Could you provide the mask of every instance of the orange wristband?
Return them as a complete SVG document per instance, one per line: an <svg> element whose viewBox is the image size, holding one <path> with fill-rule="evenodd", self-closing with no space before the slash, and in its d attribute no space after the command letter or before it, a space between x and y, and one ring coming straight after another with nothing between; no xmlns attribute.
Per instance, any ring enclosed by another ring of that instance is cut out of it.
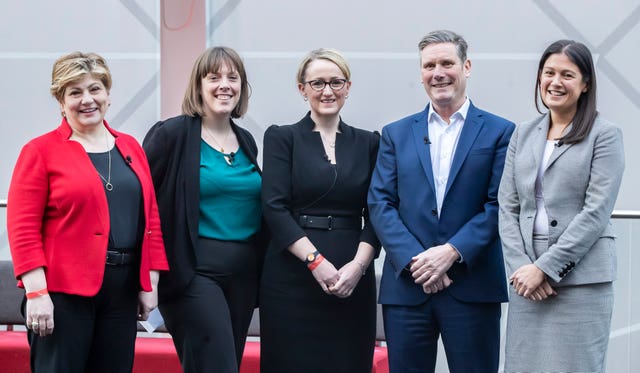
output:
<svg viewBox="0 0 640 373"><path fill-rule="evenodd" d="M31 299L44 295L49 294L47 288L45 288L35 291L26 293L26 297L27 299Z"/></svg>
<svg viewBox="0 0 640 373"><path fill-rule="evenodd" d="M310 271L312 271L318 267L320 263L324 260L324 256L322 254L318 254L313 262L312 262L307 265Z"/></svg>

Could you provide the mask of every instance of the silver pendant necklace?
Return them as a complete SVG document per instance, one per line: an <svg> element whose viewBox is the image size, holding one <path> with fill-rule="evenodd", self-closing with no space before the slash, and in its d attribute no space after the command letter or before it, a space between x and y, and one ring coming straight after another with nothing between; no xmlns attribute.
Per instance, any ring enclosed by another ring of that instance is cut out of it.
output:
<svg viewBox="0 0 640 373"><path fill-rule="evenodd" d="M107 145L108 151L108 175L106 179L98 170L98 173L101 178L105 183L105 189L110 192L113 190L113 186L110 181L111 179L111 165L112 161L111 154L111 148L109 148L109 146L107 130L105 128L105 140Z"/></svg>

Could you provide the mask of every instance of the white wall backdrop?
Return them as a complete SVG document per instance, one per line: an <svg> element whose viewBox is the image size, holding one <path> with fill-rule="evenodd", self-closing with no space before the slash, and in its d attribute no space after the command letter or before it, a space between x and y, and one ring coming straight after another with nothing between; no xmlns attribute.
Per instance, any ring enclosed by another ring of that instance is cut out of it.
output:
<svg viewBox="0 0 640 373"><path fill-rule="evenodd" d="M476 105L519 123L534 116L533 92L538 58L546 46L557 39L568 38L584 42L594 54L598 71L599 109L605 117L619 124L624 130L627 167L616 209L640 209L640 200L635 193L640 187L640 170L634 163L640 156L640 147L634 145L640 137L640 127L635 123L640 116L640 71L637 67L637 51L640 44L640 3L636 0L524 0L452 1L420 0L385 1L379 0L208 0L206 14L208 45L225 45L235 48L244 57L253 91L248 115L241 121L261 143L263 130L270 124L296 122L308 109L295 88L295 75L299 61L307 51L320 47L332 47L342 51L351 64L353 85L349 99L343 111L343 120L355 126L378 131L386 123L423 109L427 101L419 76L417 44L423 35L434 29L447 28L462 34L468 40L472 71L468 87L469 95ZM160 9L162 0L24 1L0 0L0 113L0 199L6 198L11 172L21 146L31 138L57 127L59 120L58 105L48 92L52 62L61 54L76 50L99 52L107 58L113 73L112 105L106 117L114 127L134 135L141 141L147 129L160 117ZM616 224L620 234L620 279L616 285L616 304L610 348L608 372L640 372L640 341L640 297L633 287L640 280L633 270L640 262L632 247L637 246L638 224L622 222ZM8 258L4 213L0 213L0 259ZM438 372L447 372L442 359L438 364ZM183 0L185 8L191 0Z"/></svg>

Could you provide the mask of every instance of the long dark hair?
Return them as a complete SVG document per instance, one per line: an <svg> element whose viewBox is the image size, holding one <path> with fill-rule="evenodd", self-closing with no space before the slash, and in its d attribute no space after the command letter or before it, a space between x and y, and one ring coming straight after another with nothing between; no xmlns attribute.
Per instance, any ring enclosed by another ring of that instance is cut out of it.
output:
<svg viewBox="0 0 640 373"><path fill-rule="evenodd" d="M536 109L542 114L539 97L540 77L546 60L553 54L561 53L567 56L579 69L582 75L583 82L586 84L587 91L581 94L578 100L577 109L572 122L571 130L560 139L564 143L577 143L583 140L589 133L598 114L596 107L596 97L597 91L595 69L591 53L587 47L583 44L572 40L558 40L547 47L543 54L539 62L537 78L535 89L535 101ZM546 109L547 107L546 103L542 102Z"/></svg>

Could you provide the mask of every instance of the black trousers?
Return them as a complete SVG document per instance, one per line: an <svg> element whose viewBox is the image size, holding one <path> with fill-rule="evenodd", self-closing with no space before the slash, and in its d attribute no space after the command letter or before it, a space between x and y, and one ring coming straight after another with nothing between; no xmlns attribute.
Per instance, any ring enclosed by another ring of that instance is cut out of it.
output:
<svg viewBox="0 0 640 373"><path fill-rule="evenodd" d="M54 331L50 336L40 337L28 330L27 336L30 346L30 356L32 373L128 373L132 372L135 349L135 341L137 330L137 315L139 279L137 266L126 265L118 266L106 265L102 287L95 297L86 297L61 293L50 293L54 308Z"/></svg>
<svg viewBox="0 0 640 373"><path fill-rule="evenodd" d="M184 292L178 297L167 302L162 302L159 307L167 328L171 334L180 360L185 373L207 372L230 373L238 373L245 343L247 332L256 303L258 286L257 263L257 253L253 244L246 242L234 242L200 238L196 255L197 265L196 274Z"/></svg>

